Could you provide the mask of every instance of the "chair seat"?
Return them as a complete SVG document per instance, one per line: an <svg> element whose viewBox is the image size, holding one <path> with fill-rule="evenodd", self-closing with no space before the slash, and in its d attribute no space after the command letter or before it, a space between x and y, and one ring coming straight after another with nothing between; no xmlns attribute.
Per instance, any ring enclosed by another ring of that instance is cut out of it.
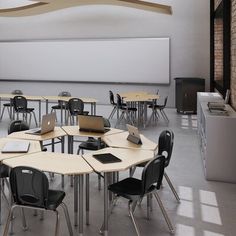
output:
<svg viewBox="0 0 236 236"><path fill-rule="evenodd" d="M140 199L138 198L142 197L142 181L138 179L134 178L126 178L126 179L110 185L108 187L109 190L118 195L124 197L128 199L135 200ZM149 191L153 191L155 187L156 186L152 185Z"/></svg>
<svg viewBox="0 0 236 236"><path fill-rule="evenodd" d="M50 108L53 109L68 109L68 105L66 104L62 105L64 104L60 105L55 105Z"/></svg>
<svg viewBox="0 0 236 236"><path fill-rule="evenodd" d="M137 165L139 167L145 167L145 165L149 162L143 162Z"/></svg>
<svg viewBox="0 0 236 236"><path fill-rule="evenodd" d="M132 111L136 112L137 110L137 108L131 107L126 108L128 107L122 107L119 109L126 111L126 110L131 111Z"/></svg>
<svg viewBox="0 0 236 236"><path fill-rule="evenodd" d="M27 109L24 108L20 109L22 108L18 108L17 111L18 112L26 113L24 112L29 113L30 113L34 111L34 108L25 108Z"/></svg>
<svg viewBox="0 0 236 236"><path fill-rule="evenodd" d="M81 112L79 109L78 111L74 110L73 113L70 114L74 116L81 115L88 115L89 113L89 111L85 111Z"/></svg>
<svg viewBox="0 0 236 236"><path fill-rule="evenodd" d="M101 142L99 145L99 141L95 139L91 139L91 138L87 140L88 141L83 142L79 145L79 149L89 150L94 151L100 149L105 148L105 146L106 146L104 142Z"/></svg>
<svg viewBox="0 0 236 236"><path fill-rule="evenodd" d="M5 107L9 107L13 104L9 103L6 103L2 105Z"/></svg>
<svg viewBox="0 0 236 236"><path fill-rule="evenodd" d="M56 210L56 208L60 205L63 200L65 196L65 192L58 190L50 190L49 188L48 193L48 198L47 209L52 210Z"/></svg>

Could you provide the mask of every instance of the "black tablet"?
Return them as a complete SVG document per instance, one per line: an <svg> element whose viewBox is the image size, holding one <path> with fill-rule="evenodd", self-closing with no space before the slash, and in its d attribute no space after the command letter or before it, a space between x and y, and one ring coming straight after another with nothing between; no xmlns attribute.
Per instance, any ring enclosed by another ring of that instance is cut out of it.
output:
<svg viewBox="0 0 236 236"><path fill-rule="evenodd" d="M110 153L104 153L102 154L94 154L93 157L99 161L104 164L113 163L119 162L123 161L112 154Z"/></svg>

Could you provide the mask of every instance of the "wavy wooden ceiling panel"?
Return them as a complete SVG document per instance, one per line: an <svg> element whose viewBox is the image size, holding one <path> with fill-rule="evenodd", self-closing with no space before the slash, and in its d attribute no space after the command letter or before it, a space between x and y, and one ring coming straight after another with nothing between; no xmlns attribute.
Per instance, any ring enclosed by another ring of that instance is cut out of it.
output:
<svg viewBox="0 0 236 236"><path fill-rule="evenodd" d="M161 13L166 14L172 14L172 10L171 6L155 3L145 1L137 0L40 0L42 1L35 2L29 5L19 7L0 9L0 16L11 17L29 16L41 14L58 10L72 7L88 5L111 5L128 7L133 8Z"/></svg>

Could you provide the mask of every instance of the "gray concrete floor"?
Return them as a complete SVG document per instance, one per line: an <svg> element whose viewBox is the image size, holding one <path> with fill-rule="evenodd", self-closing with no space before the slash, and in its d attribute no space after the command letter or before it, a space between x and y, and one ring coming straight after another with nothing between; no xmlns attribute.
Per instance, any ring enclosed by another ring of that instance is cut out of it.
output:
<svg viewBox="0 0 236 236"><path fill-rule="evenodd" d="M174 109L166 109L170 121L167 125L161 118L157 124L148 126L144 129L140 127L140 132L152 140L157 142L160 132L166 128L171 128L174 132L175 136L173 153L171 162L167 170L167 172L178 192L182 202L178 204L165 181L164 187L159 194L176 230L175 235L182 236L236 236L234 227L236 223L236 185L227 183L205 181L197 136L197 123L195 115L178 115ZM153 210L151 216L151 220L146 220L146 200L136 209L135 216L142 235L147 235L151 236L158 235L163 236L170 235L166 224L158 206L153 198ZM39 217L33 216L33 212L29 210L26 212L29 231L23 231L21 227L21 219L20 215L17 211L14 221L14 234L20 236L36 235L54 235L55 217L53 213L47 212L43 221L40 221ZM84 225L84 236L99 235L99 229L103 220L103 191L98 191L97 186L97 176L92 174L90 180L90 200L91 204L90 215L90 226ZM121 236L136 235L127 210L127 201L120 198L109 220L109 235L116 236ZM69 178L66 178L66 184L64 189L66 193L65 201L69 208L71 220L73 223L73 189L69 184ZM9 121L6 113L3 120L0 124L0 136L4 138L7 134L7 128ZM97 105L97 114L108 116L111 110L110 106ZM2 224L0 227L0 234L2 234L8 210L3 200L2 215ZM61 215L60 235L68 235L63 213ZM53 182L51 182L51 188L60 189L60 176L56 176ZM124 178L128 176L128 172L120 173L120 178ZM141 169L138 169L135 173L135 177L140 177ZM74 235L78 235L78 228L73 227ZM114 127L116 120L112 119L112 124Z"/></svg>

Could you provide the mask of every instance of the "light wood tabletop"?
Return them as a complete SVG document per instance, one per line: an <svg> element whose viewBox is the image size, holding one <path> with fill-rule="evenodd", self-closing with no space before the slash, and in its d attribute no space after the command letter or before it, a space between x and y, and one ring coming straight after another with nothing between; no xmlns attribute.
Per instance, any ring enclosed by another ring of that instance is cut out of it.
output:
<svg viewBox="0 0 236 236"><path fill-rule="evenodd" d="M133 166L143 162L148 161L154 157L154 153L153 151L145 150L132 149L120 148L114 148L108 147L110 148L105 148L94 152L92 153L87 153L83 155L83 157L91 166L95 171L100 172L110 172L123 171L128 169ZM100 154L103 153L110 153L122 160L120 162L105 164L104 164L97 160L92 156L95 154Z"/></svg>
<svg viewBox="0 0 236 236"><path fill-rule="evenodd" d="M72 98L77 98L73 96L68 97L66 96L43 96L43 97L45 100L58 101L58 100L67 102ZM80 99L85 103L97 103L98 101L97 99L88 97L79 97L79 99Z"/></svg>
<svg viewBox="0 0 236 236"><path fill-rule="evenodd" d="M124 130L114 128L110 128L110 130L109 131L105 133L89 132L80 131L79 128L79 126L62 126L62 128L66 133L68 135L73 136L90 137L95 137L95 138L111 135L118 133L124 132Z"/></svg>
<svg viewBox="0 0 236 236"><path fill-rule="evenodd" d="M67 175L82 174L89 173L93 172L93 170L88 164L81 156L77 155L67 154L63 153L43 152L39 152L35 153L29 154L15 158L7 159L2 162L12 168L18 166L27 166L31 167L36 168L42 171L51 172L59 174Z"/></svg>
<svg viewBox="0 0 236 236"><path fill-rule="evenodd" d="M130 134L126 131L127 132L118 133L111 135L107 136L103 136L102 139L107 145L111 147L122 148L132 149L145 150L156 151L158 145L144 136L145 135L140 134L142 144L135 144L127 140L128 134Z"/></svg>
<svg viewBox="0 0 236 236"><path fill-rule="evenodd" d="M67 135L64 130L60 127L55 127L54 131L52 131L48 133L42 135L28 134L27 135L27 131L23 131L11 133L12 134L8 135L8 138L14 138L30 140L40 141L44 141L56 138L65 136Z"/></svg>
<svg viewBox="0 0 236 236"><path fill-rule="evenodd" d="M0 161L2 161L6 159L12 158L24 155L29 155L31 153L37 152L41 152L41 147L39 142L35 141L29 141L30 143L29 149L27 153L2 153L1 151L5 144L9 142L13 141L12 139L8 138L0 138ZM15 138L14 141L18 142L22 142L21 138L20 140Z"/></svg>

